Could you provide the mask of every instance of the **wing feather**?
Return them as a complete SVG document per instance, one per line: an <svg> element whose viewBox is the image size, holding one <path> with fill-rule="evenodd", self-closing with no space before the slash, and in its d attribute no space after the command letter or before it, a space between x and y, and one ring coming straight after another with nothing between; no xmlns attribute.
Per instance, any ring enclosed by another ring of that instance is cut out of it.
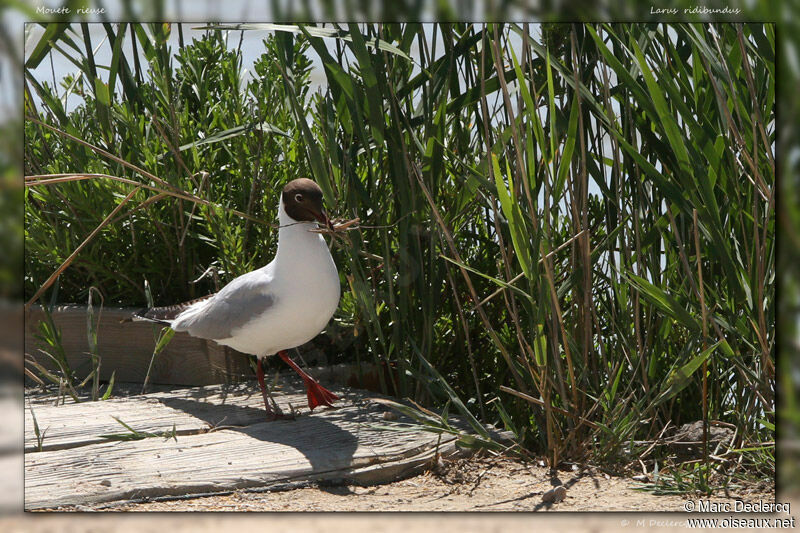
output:
<svg viewBox="0 0 800 533"><path fill-rule="evenodd" d="M178 314L171 324L176 331L185 331L196 337L215 340L230 338L235 332L252 320L268 312L275 303L275 297L269 286L271 279L261 271L253 271L236 279L210 298L198 301Z"/></svg>

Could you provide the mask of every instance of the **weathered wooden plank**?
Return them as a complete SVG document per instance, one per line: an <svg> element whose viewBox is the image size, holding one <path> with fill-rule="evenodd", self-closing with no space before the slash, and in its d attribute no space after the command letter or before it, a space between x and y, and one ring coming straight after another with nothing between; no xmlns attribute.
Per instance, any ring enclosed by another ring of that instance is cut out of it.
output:
<svg viewBox="0 0 800 533"><path fill-rule="evenodd" d="M25 405L25 452L34 452L40 449L34 428L32 412L44 437L42 441L42 452L106 442L102 435L129 433L114 417L138 431L155 433L172 430L173 426L179 434L197 433L221 426L244 426L264 421L265 413L262 397L256 383L202 387L147 394L96 402L72 403L58 406L44 405ZM288 410L289 404L302 414L308 413L306 396L300 380L285 375L279 381L280 387L273 387L273 392L279 393L281 407ZM333 391L342 398L342 406L357 402L371 394L333 387Z"/></svg>
<svg viewBox="0 0 800 533"><path fill-rule="evenodd" d="M236 383L250 378L252 374L246 357L233 350L210 341L194 338L185 333L177 333L166 348L155 360L150 375L150 382L174 385L204 385L224 383ZM143 382L146 375L155 343L154 332L158 332L161 327L145 322L119 322L133 314L131 309L106 307L102 311L98 328L98 352L102 360L100 376L102 380L109 380L113 371L118 382ZM87 332L87 321L86 308L81 306L59 306L52 313L53 321L62 332L62 345L70 365L81 376L86 376L91 370ZM39 324L45 317L41 307L33 306L25 312L25 352L47 366L51 366L49 359L38 351L40 343L36 340Z"/></svg>
<svg viewBox="0 0 800 533"><path fill-rule="evenodd" d="M341 408L300 417L294 421L260 422L243 427L178 437L177 441L170 439L152 438L136 441L96 443L65 449L25 454L25 509L33 509L151 497L212 492L320 479L352 479L372 482L387 481L428 460L437 444L443 447L452 443L453 438L422 431L385 431L377 426L386 426L380 406L366 402L348 403ZM377 465L391 465L382 472Z"/></svg>

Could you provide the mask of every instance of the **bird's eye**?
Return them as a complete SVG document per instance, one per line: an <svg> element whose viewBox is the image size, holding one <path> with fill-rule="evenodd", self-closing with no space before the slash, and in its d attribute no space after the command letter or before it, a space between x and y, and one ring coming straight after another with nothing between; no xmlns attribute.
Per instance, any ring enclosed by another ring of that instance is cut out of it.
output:
<svg viewBox="0 0 800 533"><path fill-rule="evenodd" d="M296 194L295 197L294 197L297 202L301 202L303 201L303 197L302 194Z"/></svg>

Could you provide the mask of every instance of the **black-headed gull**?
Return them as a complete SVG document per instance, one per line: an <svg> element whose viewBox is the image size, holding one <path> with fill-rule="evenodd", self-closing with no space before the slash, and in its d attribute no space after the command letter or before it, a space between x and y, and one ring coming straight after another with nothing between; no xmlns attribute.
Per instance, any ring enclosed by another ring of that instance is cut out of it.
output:
<svg viewBox="0 0 800 533"><path fill-rule="evenodd" d="M323 387L291 360L286 350L299 346L313 339L328 323L337 308L340 296L340 284L337 269L323 236L311 230L317 227L317 222L332 227L323 206L323 192L313 180L302 178L289 182L283 189L278 209L279 227L278 249L274 259L264 267L235 278L217 293L183 304L150 309L135 318L168 324L174 330L229 346L241 352L257 356L257 374L268 416L272 419L285 417L266 388L262 363L264 357L277 354L300 375L306 386L309 409L322 405L330 406L338 397Z"/></svg>

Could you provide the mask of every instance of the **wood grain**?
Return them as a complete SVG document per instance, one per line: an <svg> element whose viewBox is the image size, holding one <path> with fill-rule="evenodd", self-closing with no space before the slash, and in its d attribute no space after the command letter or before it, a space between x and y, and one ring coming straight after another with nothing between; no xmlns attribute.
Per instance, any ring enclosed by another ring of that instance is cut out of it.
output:
<svg viewBox="0 0 800 533"><path fill-rule="evenodd" d="M53 406L40 404L34 407L39 426L47 431L43 451L37 453L30 415L31 405L26 406L25 506L27 510L145 498L175 496L319 481L378 483L390 481L425 466L436 453L455 453L455 437L407 427L407 419L384 421L385 407L370 401L371 392L342 389L333 391L342 397L336 409L319 410L309 415L306 408L296 420L266 422L259 392L253 387L241 385L178 390L107 401ZM174 425L178 432L177 439L154 437L131 441L106 441L102 434L128 432L112 417L116 416L138 431L169 432ZM288 378L276 398L280 405L305 403L300 383ZM223 429L208 431L210 425Z"/></svg>
<svg viewBox="0 0 800 533"><path fill-rule="evenodd" d="M263 400L257 384L253 382L247 384L201 387L141 395L95 402L69 403L55 407L37 402L26 406L24 452L36 452L39 448L33 422L34 414L40 430L45 433L41 451L57 450L104 442L109 440L102 435L130 433L117 419L140 432L159 433L174 428L178 434L185 434L205 432L221 426L244 426L263 421L265 417ZM309 413L305 391L300 382L292 376L282 376L277 385L273 382L271 389L281 408L289 413L293 407L301 417ZM343 402L353 404L364 402L372 393L342 389L333 389Z"/></svg>

